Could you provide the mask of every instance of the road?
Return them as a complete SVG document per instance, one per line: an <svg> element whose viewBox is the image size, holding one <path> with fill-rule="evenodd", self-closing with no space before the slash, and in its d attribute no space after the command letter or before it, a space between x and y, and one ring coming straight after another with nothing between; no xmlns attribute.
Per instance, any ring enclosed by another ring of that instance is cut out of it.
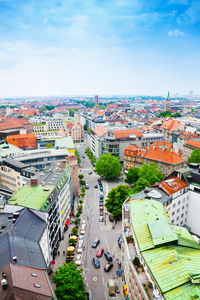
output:
<svg viewBox="0 0 200 300"><path fill-rule="evenodd" d="M112 228L113 223L110 223L107 216L106 220L106 224L99 222L99 193L100 195L99 186L96 190L93 185L97 184L97 179L100 177L94 173L92 166L86 154L84 159L81 157L84 153L84 146L81 146L78 150L80 154L82 162L80 171L84 176L86 181L89 185L89 189L87 190L84 202L84 209L82 219L87 220L86 232L85 236L84 241L85 250L83 254L83 258L82 262L83 274L85 278L86 288L91 291L94 300L106 300L110 298L107 292L107 280L111 278L117 278L116 272L118 269L118 263L120 260L120 251L118 247L117 239L121 233L121 224L116 224L115 229ZM98 248L103 247L105 251L109 251L113 257L113 263L114 265L110 272L106 273L104 270L104 266L106 265L107 261L104 255L99 259L101 265L100 269L95 269L92 263L92 258L95 257ZM100 239L100 243L98 247L94 250L91 246L92 241L96 238ZM117 294L116 299L124 299L122 295ZM104 189L104 195L105 193L105 188L108 188L108 184L103 183ZM88 172L92 170L92 174L88 176Z"/></svg>

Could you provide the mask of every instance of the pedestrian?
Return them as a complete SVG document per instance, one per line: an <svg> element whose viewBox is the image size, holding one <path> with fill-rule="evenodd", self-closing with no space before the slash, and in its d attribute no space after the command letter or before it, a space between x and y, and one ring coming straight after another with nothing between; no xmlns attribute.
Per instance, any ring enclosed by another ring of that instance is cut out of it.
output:
<svg viewBox="0 0 200 300"><path fill-rule="evenodd" d="M59 256L60 254L59 250L58 252L57 252Z"/></svg>
<svg viewBox="0 0 200 300"><path fill-rule="evenodd" d="M63 255L65 255L65 251L63 251Z"/></svg>

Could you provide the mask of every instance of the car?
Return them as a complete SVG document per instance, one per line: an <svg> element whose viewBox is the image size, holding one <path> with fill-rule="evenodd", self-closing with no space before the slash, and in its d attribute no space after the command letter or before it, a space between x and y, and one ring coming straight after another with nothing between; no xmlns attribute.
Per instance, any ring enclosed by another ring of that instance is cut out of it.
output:
<svg viewBox="0 0 200 300"><path fill-rule="evenodd" d="M93 242L91 246L93 248L95 248L99 245L100 241L100 240L96 238Z"/></svg>
<svg viewBox="0 0 200 300"><path fill-rule="evenodd" d="M88 183L85 183L85 188L88 189L89 189L89 187Z"/></svg>
<svg viewBox="0 0 200 300"><path fill-rule="evenodd" d="M104 197L103 193L100 193L100 200L103 200L104 198Z"/></svg>
<svg viewBox="0 0 200 300"><path fill-rule="evenodd" d="M85 230L86 224L82 224L81 229L81 230Z"/></svg>
<svg viewBox="0 0 200 300"><path fill-rule="evenodd" d="M84 237L83 236L79 236L79 243L83 243L84 239Z"/></svg>
<svg viewBox="0 0 200 300"><path fill-rule="evenodd" d="M100 186L100 190L103 191L103 186Z"/></svg>
<svg viewBox="0 0 200 300"><path fill-rule="evenodd" d="M101 182L101 179L99 178L97 179L98 183Z"/></svg>
<svg viewBox="0 0 200 300"><path fill-rule="evenodd" d="M91 175L92 173L92 171L90 171L89 170L88 175Z"/></svg>
<svg viewBox="0 0 200 300"><path fill-rule="evenodd" d="M108 252L104 252L104 256L106 257L107 261L111 262L112 261L112 257L110 253L111 252L106 251Z"/></svg>
<svg viewBox="0 0 200 300"><path fill-rule="evenodd" d="M99 206L99 210L102 211L104 210L104 206Z"/></svg>
<svg viewBox="0 0 200 300"><path fill-rule="evenodd" d="M93 260L93 264L95 268L100 268L100 263L97 257L94 257Z"/></svg>
<svg viewBox="0 0 200 300"><path fill-rule="evenodd" d="M84 224L86 224L86 220L82 220L81 224L82 222L82 226Z"/></svg>
<svg viewBox="0 0 200 300"><path fill-rule="evenodd" d="M83 235L85 235L85 230L81 230L80 234Z"/></svg>
<svg viewBox="0 0 200 300"><path fill-rule="evenodd" d="M103 206L104 203L103 200L100 200L99 202L99 206Z"/></svg>
<svg viewBox="0 0 200 300"><path fill-rule="evenodd" d="M80 266L81 264L81 255L77 255L75 263L76 263L76 265Z"/></svg>
<svg viewBox="0 0 200 300"><path fill-rule="evenodd" d="M82 157L83 158L85 158L84 154Z"/></svg>
<svg viewBox="0 0 200 300"><path fill-rule="evenodd" d="M92 300L92 295L90 291L88 291L90 292L86 291L86 296L87 300Z"/></svg>
<svg viewBox="0 0 200 300"><path fill-rule="evenodd" d="M104 249L103 248L99 248L99 249L96 254L96 257L101 257L103 255Z"/></svg>
<svg viewBox="0 0 200 300"><path fill-rule="evenodd" d="M114 264L109 263L105 265L107 266L104 267L104 271L107 272L108 272L112 269L113 265Z"/></svg>
<svg viewBox="0 0 200 300"><path fill-rule="evenodd" d="M77 253L82 253L83 249L81 245L79 244L77 248Z"/></svg>
<svg viewBox="0 0 200 300"><path fill-rule="evenodd" d="M103 222L104 220L104 216L100 216L99 218L99 222Z"/></svg>
<svg viewBox="0 0 200 300"><path fill-rule="evenodd" d="M98 188L98 187L97 183L95 186L94 184L94 188Z"/></svg>
<svg viewBox="0 0 200 300"><path fill-rule="evenodd" d="M100 216L103 216L104 215L104 211L100 211Z"/></svg>

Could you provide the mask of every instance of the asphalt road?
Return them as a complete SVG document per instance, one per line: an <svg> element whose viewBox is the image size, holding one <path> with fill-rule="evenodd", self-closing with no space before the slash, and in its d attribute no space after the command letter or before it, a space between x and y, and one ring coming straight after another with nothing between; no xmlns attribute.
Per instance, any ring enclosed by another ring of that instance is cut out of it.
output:
<svg viewBox="0 0 200 300"><path fill-rule="evenodd" d="M107 288L107 283L108 279L117 277L116 272L118 268L118 262L120 258L120 251L118 248L117 240L121 232L121 225L116 225L115 229L111 229L113 224L109 221L107 216L106 223L107 224L99 222L99 200L100 190L94 188L94 185L97 184L97 179L100 177L94 173L93 168L86 154L84 154L84 145L80 147L79 146L78 150L80 154L82 162L81 163L82 168L81 168L79 173L83 174L87 183L89 184L89 188L86 192L85 201L85 206L82 218L87 221L86 230L84 241L85 251L84 249L82 261L83 275L85 277L85 281L87 289L91 291L94 300L100 300L109 299ZM104 268L105 264L106 266L107 261L104 255L100 258L99 257L101 267L98 269L94 268L92 262L92 258L96 256L97 249L104 248L104 251L109 251L113 256L114 254L113 261L114 265L110 272L105 273ZM91 244L95 238L100 239L100 243L96 249L92 248ZM116 299L123 299L123 295L117 295ZM91 175L87 175L89 171L93 171ZM83 153L85 156L84 160L82 157ZM105 183L104 186L104 195L105 193Z"/></svg>

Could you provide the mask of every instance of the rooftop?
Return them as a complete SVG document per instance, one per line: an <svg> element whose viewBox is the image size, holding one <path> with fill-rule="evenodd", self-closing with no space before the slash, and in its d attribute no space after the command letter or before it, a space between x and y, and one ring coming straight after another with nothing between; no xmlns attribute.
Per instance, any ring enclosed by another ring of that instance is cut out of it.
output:
<svg viewBox="0 0 200 300"><path fill-rule="evenodd" d="M55 187L50 185L41 186L43 185L38 185L34 187L28 186L30 185L25 185L19 190L14 193L10 199L9 198L8 204L21 206L38 210L46 211L45 205L49 196Z"/></svg>
<svg viewBox="0 0 200 300"><path fill-rule="evenodd" d="M117 130L115 131L114 129L113 133L114 133L116 139L130 138L130 135L135 135L137 137L142 137L143 135L141 130L139 129L127 129L125 130Z"/></svg>
<svg viewBox="0 0 200 300"><path fill-rule="evenodd" d="M135 234L138 245L142 255L155 281L162 292L165 300L188 300L195 299L200 297L200 288L199 284L194 283L191 278L199 280L200 251L200 247L190 234L186 228L170 225L164 209L161 203L151 200L135 200L130 202L130 212L132 227Z"/></svg>

